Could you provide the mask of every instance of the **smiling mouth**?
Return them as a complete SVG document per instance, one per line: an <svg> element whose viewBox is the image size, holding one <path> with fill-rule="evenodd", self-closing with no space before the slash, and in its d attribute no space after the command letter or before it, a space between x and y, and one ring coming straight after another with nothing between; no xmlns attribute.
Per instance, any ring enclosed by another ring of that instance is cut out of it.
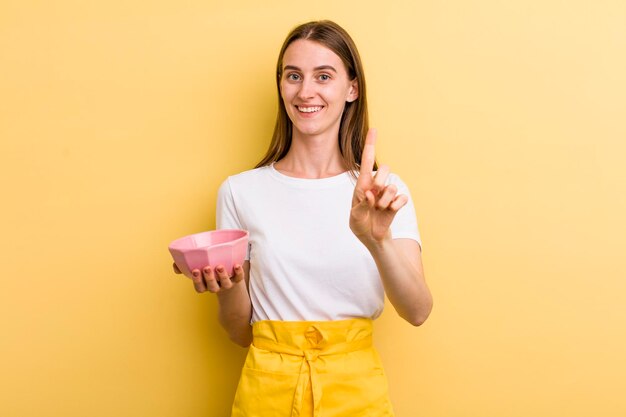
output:
<svg viewBox="0 0 626 417"><path fill-rule="evenodd" d="M314 113L319 111L324 107L322 106L311 106L307 107L301 106L296 106L299 112L304 113Z"/></svg>

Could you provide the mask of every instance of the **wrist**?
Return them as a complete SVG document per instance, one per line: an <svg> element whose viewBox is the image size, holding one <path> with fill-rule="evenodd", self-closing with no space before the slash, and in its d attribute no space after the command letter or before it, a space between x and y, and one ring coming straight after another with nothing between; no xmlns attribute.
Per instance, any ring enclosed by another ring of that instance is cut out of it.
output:
<svg viewBox="0 0 626 417"><path fill-rule="evenodd" d="M370 252L373 256L377 253L383 252L390 248L392 244L392 238L391 233L387 233L381 240L375 239L362 239L361 241L364 245Z"/></svg>
<svg viewBox="0 0 626 417"><path fill-rule="evenodd" d="M243 293L247 295L246 281L242 280L238 282L233 282L232 286L228 289L224 288L220 288L220 290L216 293L219 303L225 302L229 302L231 299L239 297Z"/></svg>

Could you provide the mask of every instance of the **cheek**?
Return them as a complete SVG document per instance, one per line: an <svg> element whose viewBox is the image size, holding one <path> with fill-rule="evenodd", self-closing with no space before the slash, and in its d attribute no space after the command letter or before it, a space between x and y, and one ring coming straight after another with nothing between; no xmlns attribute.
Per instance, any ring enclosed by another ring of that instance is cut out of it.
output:
<svg viewBox="0 0 626 417"><path fill-rule="evenodd" d="M345 101L349 95L350 87L346 85L339 86L329 86L323 90L323 94L330 99L334 101Z"/></svg>
<svg viewBox="0 0 626 417"><path fill-rule="evenodd" d="M285 101L289 101L293 98L294 94L293 89L288 85L281 84L280 92L281 98Z"/></svg>
<svg viewBox="0 0 626 417"><path fill-rule="evenodd" d="M347 100L348 94L347 90L342 89L338 89L330 89L320 94L325 101L329 104L337 106L343 106Z"/></svg>

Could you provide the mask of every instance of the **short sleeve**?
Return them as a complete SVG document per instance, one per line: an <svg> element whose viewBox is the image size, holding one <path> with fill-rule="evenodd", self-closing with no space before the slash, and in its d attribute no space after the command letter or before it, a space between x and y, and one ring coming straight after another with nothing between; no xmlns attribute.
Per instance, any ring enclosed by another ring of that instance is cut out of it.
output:
<svg viewBox="0 0 626 417"><path fill-rule="evenodd" d="M239 217L229 179L226 179L219 188L217 197L216 216L216 229L240 229L247 230L247 229ZM248 249L245 260L250 260L250 245L248 245Z"/></svg>
<svg viewBox="0 0 626 417"><path fill-rule="evenodd" d="M388 180L388 184L395 184L398 190L397 193L406 195L409 198L407 204L398 211L391 225L392 239L405 238L416 240L420 246L422 246L421 237L418 229L418 225L413 202L410 192L406 184L395 174L390 174Z"/></svg>

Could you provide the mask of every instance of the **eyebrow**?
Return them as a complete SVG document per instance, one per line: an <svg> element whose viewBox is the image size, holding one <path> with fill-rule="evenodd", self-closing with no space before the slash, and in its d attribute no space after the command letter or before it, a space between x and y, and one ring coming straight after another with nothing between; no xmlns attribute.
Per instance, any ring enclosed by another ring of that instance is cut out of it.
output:
<svg viewBox="0 0 626 417"><path fill-rule="evenodd" d="M333 66L329 65L323 65L314 68L315 71L324 70L331 70L336 73L337 73L337 71ZM291 70L302 71L299 67L291 65L286 65L283 70Z"/></svg>

